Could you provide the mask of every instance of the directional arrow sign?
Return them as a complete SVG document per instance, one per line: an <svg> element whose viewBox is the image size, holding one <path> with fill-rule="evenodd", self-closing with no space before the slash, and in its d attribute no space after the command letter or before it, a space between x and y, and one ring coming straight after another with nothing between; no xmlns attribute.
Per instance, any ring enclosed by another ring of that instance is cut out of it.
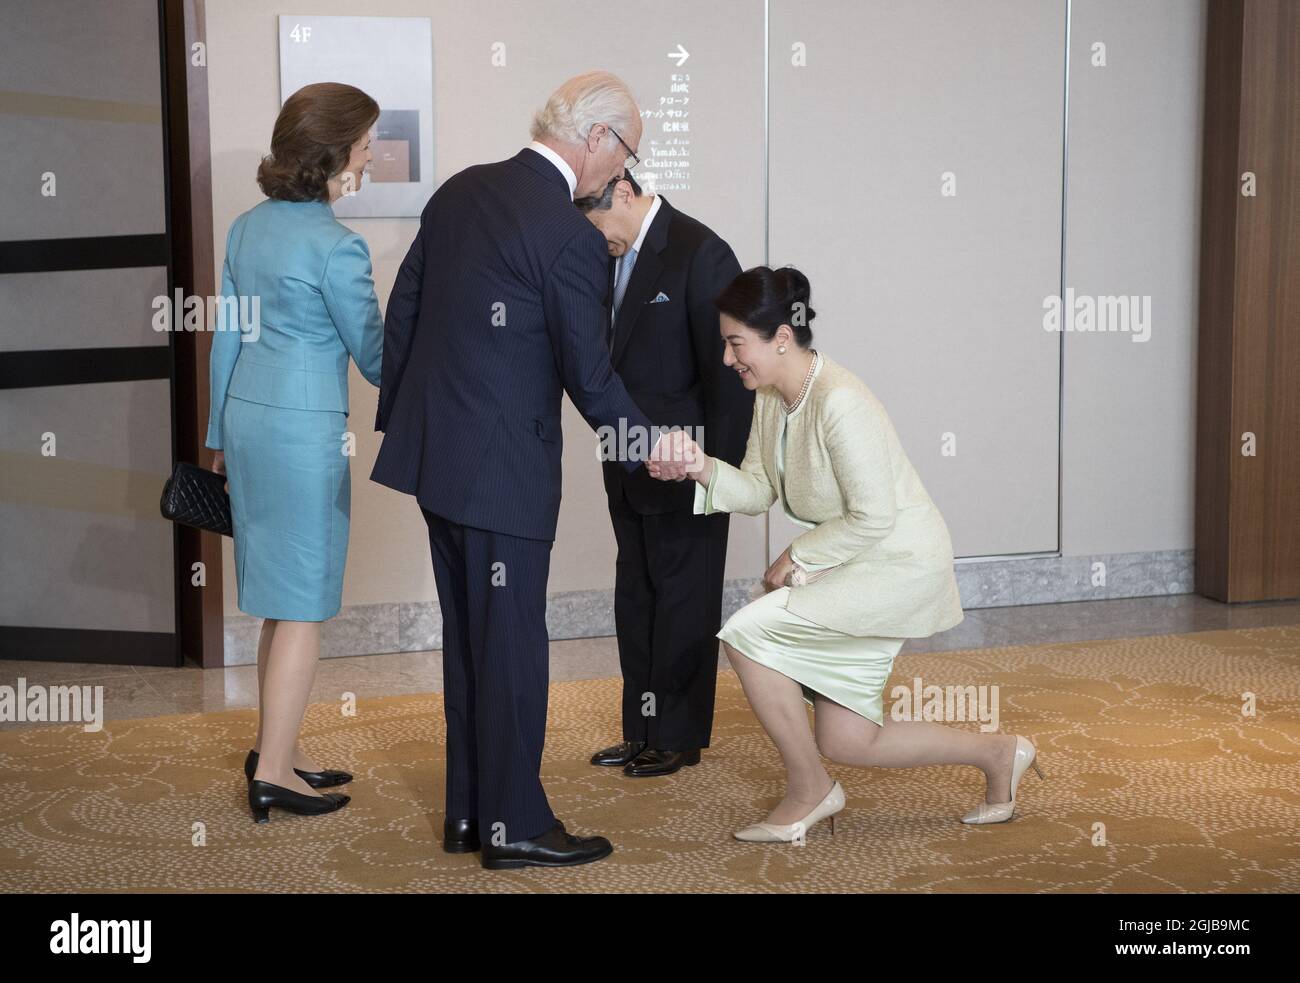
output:
<svg viewBox="0 0 1300 983"><path fill-rule="evenodd" d="M677 67L681 67L689 57L689 52L679 43L677 46L677 51L667 53L667 57L677 60Z"/></svg>

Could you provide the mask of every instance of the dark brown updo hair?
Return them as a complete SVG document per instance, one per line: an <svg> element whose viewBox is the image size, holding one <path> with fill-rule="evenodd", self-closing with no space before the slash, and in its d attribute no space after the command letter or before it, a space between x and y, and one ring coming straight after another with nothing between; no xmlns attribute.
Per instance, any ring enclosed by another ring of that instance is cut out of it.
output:
<svg viewBox="0 0 1300 983"><path fill-rule="evenodd" d="M262 159L258 169L257 182L269 198L291 201L328 201L328 179L342 172L351 157L352 146L379 119L379 105L362 90L346 84L327 82L306 85L292 94L284 104L276 120L271 141L271 153Z"/></svg>
<svg viewBox="0 0 1300 983"><path fill-rule="evenodd" d="M805 275L790 265L774 270L763 265L741 272L714 301L714 305L722 312L748 326L767 341L771 341L782 324L788 325L794 333L796 344L807 349L812 342L811 322L816 313L810 306L810 284Z"/></svg>

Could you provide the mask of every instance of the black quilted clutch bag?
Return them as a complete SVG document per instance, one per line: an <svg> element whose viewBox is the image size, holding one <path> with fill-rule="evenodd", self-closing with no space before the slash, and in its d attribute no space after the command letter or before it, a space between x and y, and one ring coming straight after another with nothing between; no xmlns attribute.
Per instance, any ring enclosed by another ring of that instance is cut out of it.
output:
<svg viewBox="0 0 1300 983"><path fill-rule="evenodd" d="M233 537L230 501L224 487L226 480L224 476L185 462L178 462L171 476L164 485L160 505L163 517L195 528Z"/></svg>

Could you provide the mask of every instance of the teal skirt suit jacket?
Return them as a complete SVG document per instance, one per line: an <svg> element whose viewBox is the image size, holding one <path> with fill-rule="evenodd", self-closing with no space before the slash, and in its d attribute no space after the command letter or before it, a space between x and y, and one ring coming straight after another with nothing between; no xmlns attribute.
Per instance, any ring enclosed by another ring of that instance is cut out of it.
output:
<svg viewBox="0 0 1300 983"><path fill-rule="evenodd" d="M366 240L337 221L328 203L266 200L236 218L229 231L210 362L211 406L206 447L224 451L231 506L239 609L247 614L280 620L323 621L339 612L349 533L351 436L347 431L349 358L373 386L380 382L383 329Z"/></svg>

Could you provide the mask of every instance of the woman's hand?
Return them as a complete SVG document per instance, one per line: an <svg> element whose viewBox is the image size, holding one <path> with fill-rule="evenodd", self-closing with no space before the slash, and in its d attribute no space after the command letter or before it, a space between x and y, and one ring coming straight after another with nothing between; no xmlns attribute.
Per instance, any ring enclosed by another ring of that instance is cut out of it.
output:
<svg viewBox="0 0 1300 983"><path fill-rule="evenodd" d="M698 465L693 472L688 464L688 476L691 477L701 485L707 489L709 485L713 471L714 463L713 459L701 451L698 456Z"/></svg>
<svg viewBox="0 0 1300 983"><path fill-rule="evenodd" d="M218 450L214 452L212 466L211 470L218 474L226 476L226 469L224 459L224 451ZM225 486L228 488L228 481Z"/></svg>
<svg viewBox="0 0 1300 983"><path fill-rule="evenodd" d="M651 476L663 480L679 481L686 477L699 480L702 470L710 473L712 463L699 446L683 429L664 433L656 447L655 452L647 463L647 469ZM684 474L680 474L680 469L666 466L670 464L681 464L684 468ZM707 473L703 480L707 483Z"/></svg>
<svg viewBox="0 0 1300 983"><path fill-rule="evenodd" d="M769 592L787 585L786 581L788 576L795 568L795 564L790 555L790 547L786 549L766 571L763 580L765 590Z"/></svg>

